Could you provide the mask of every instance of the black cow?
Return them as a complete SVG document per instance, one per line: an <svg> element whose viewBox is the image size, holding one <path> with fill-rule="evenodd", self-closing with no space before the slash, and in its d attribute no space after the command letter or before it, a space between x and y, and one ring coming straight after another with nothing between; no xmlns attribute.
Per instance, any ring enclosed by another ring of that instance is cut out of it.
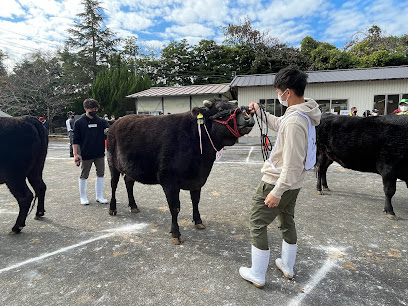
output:
<svg viewBox="0 0 408 306"><path fill-rule="evenodd" d="M202 222L198 208L201 190L209 175L216 157L216 151L220 150L225 146L231 146L235 144L239 136L250 132L254 124L254 120L245 107L238 108L236 103L232 103L222 99L214 99L210 101L204 101L204 107L196 107L190 112L160 116L138 115L128 115L116 121L109 130L107 143L108 159L111 176L112 197L110 203L109 215L117 215L115 194L120 174L124 174L131 212L139 212L133 194L133 188L135 180L144 184L160 184L165 193L172 217L171 233L173 244L179 244L183 243L178 226L177 219L180 208L179 194L181 189L190 191L193 208L193 219L197 228L205 228ZM202 130L200 135L198 126Z"/></svg>
<svg viewBox="0 0 408 306"><path fill-rule="evenodd" d="M26 183L26 177L34 190L37 198L38 196L38 204L36 214L36 219L43 216L45 211L44 204L46 186L42 178L42 175L48 147L48 138L47 131L39 120L30 116L17 117L19 118L7 117L0 117L0 184L5 183L18 202L19 206L19 214L15 224L10 234L15 234L20 232L25 225L26 218L33 200L33 195Z"/></svg>
<svg viewBox="0 0 408 306"><path fill-rule="evenodd" d="M321 120L320 124L317 128L317 194L323 194L322 188L329 191L326 175L327 169L334 161L338 162L343 167L359 171L377 173L382 176L385 198L385 203L384 210L388 218L392 219L396 219L391 202L391 199L395 193L396 189L396 182L397 178L401 179L408 183L408 116L387 115L387 116L360 118L362 117L340 116L329 114L323 114Z"/></svg>

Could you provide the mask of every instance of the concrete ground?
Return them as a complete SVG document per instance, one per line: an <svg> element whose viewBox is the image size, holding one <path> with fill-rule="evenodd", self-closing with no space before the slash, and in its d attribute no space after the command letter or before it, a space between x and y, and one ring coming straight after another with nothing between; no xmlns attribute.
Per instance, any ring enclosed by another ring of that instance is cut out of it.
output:
<svg viewBox="0 0 408 306"><path fill-rule="evenodd" d="M77 183L78 170L70 158L67 143L51 141L43 178L47 185L45 218L39 221L33 219L34 213L27 217L26 226L20 235L7 235L17 218L18 205L4 184L0 186L0 305L330 305L408 305L408 299L408 204L408 192L405 183L398 183L393 205L399 221L391 221L382 213L384 198L380 176L343 169L336 163L329 168L328 179L332 191L323 196L316 195L315 188L316 181L314 172L310 171L298 198L296 215L299 248L293 281L285 280L274 266L274 260L280 253L281 237L276 222L271 224L269 234L271 261L267 273L267 283L264 289L258 289L238 276L238 267L250 264L250 246L248 223L251 198L261 176L262 157L259 146L239 145L227 148L221 160L215 164L206 184L202 190L200 210L206 229L197 231L191 222L192 210L188 192L182 190L179 223L185 242L182 246L172 245L169 232L171 218L161 186L135 185L135 197L141 212L137 214L129 213L124 183L120 182L118 190L118 216L108 215L108 205L96 204L94 188L95 174L93 169L89 180L88 197L92 203L88 206L80 206ZM110 197L109 176L107 171L105 185L105 197Z"/></svg>

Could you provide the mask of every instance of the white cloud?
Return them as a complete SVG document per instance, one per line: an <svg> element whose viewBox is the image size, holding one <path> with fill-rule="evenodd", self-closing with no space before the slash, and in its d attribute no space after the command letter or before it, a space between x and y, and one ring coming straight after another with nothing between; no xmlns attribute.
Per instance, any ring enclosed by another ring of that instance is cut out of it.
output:
<svg viewBox="0 0 408 306"><path fill-rule="evenodd" d="M172 26L168 28L166 28L165 32L163 35L164 37L169 38L178 37L183 38L188 36L191 37L210 37L214 35L214 32L212 28L206 27L200 24L194 23L182 26Z"/></svg>
<svg viewBox="0 0 408 306"><path fill-rule="evenodd" d="M321 40L333 43L340 41L346 42L355 34L366 30L374 23L381 27L380 28L386 32L386 35L397 35L407 34L406 19L398 16L408 16L408 3L400 2L393 0L378 0L374 1L366 1L362 3L361 1L351 1L347 2L339 9L331 11L327 22L327 27Z"/></svg>
<svg viewBox="0 0 408 306"><path fill-rule="evenodd" d="M148 19L141 15L134 12L128 12L130 13L123 12L119 12L112 16L109 20L109 22L112 26L112 30L116 31L122 28L127 30L138 31L145 29L151 26L152 24L152 20Z"/></svg>
<svg viewBox="0 0 408 306"><path fill-rule="evenodd" d="M303 19L308 16L314 15L318 12L322 10L324 6L324 0L297 0L291 1L279 0L275 0L270 3L263 11L259 12L259 19L265 22L275 24L281 21L289 19L298 18Z"/></svg>
<svg viewBox="0 0 408 306"><path fill-rule="evenodd" d="M224 17L228 15L229 9L228 5L229 1L227 0L203 0L199 1L195 0L184 0L181 6L174 8L168 16L163 16L165 20L174 22L178 24L187 24L201 22L208 23L213 25L218 26L223 23Z"/></svg>
<svg viewBox="0 0 408 306"><path fill-rule="evenodd" d="M13 0L2 0L2 3L0 13L0 17L3 17L10 18L13 16L20 16L24 14L24 10L21 7L17 1Z"/></svg>

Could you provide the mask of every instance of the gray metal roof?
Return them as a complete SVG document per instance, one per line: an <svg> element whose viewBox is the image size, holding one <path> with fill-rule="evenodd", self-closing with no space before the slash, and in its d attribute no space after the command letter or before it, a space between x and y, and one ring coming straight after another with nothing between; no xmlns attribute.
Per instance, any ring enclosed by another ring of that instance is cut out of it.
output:
<svg viewBox="0 0 408 306"><path fill-rule="evenodd" d="M343 82L368 81L379 80L402 79L408 79L408 66L396 66L394 67L368 68L352 69L336 70L314 71L306 72L308 75L308 83L320 83ZM230 85L232 87L272 86L276 74L263 74L261 75L239 75L234 78Z"/></svg>
<svg viewBox="0 0 408 306"><path fill-rule="evenodd" d="M127 98L151 97L177 96L203 95L208 94L222 94L228 92L230 88L230 83L224 83L222 84L218 84L196 85L186 86L164 87L153 87L149 89L129 95Z"/></svg>

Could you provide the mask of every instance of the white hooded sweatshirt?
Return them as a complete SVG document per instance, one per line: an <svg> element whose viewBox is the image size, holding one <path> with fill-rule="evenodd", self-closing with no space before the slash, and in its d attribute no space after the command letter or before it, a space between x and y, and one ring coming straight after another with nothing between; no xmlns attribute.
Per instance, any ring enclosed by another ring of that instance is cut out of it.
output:
<svg viewBox="0 0 408 306"><path fill-rule="evenodd" d="M291 114L292 113L298 111L309 117L311 124L316 127L320 122L321 114L318 104L313 99L305 98L305 102L288 107L283 117L277 117L267 113L266 116L262 116L269 128L278 131L277 140L272 151L269 159L265 162L261 171L263 174L262 181L276 186L271 190L271 194L277 198L281 198L282 194L288 190L298 189L303 187L303 183L306 172L305 165L308 148L309 122L301 113ZM261 117L260 109L256 114ZM281 121L283 125L280 127Z"/></svg>

